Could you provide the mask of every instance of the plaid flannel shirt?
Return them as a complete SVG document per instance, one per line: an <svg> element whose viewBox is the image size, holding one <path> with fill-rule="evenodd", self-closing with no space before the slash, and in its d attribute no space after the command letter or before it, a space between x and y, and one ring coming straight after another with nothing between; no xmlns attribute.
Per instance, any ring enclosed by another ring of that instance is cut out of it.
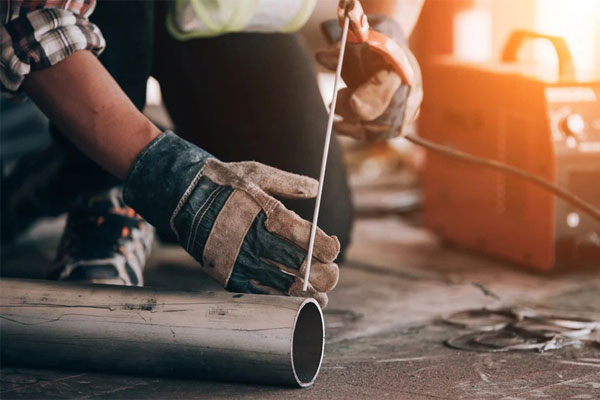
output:
<svg viewBox="0 0 600 400"><path fill-rule="evenodd" d="M17 92L27 74L33 71L54 65L78 50L90 50L97 55L101 53L105 46L105 41L98 27L87 19L96 6L96 0L1 0L0 6L0 81L3 91Z"/></svg>

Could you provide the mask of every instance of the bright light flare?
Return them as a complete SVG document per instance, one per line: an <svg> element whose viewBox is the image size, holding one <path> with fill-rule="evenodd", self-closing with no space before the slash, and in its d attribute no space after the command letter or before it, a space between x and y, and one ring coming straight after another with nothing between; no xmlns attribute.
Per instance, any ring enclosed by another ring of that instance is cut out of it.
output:
<svg viewBox="0 0 600 400"><path fill-rule="evenodd" d="M600 0L536 0L535 29L541 32L565 38L573 55L578 80L591 80L600 78ZM534 45L535 58L543 63L557 68L557 59L553 50L550 46L539 44Z"/></svg>

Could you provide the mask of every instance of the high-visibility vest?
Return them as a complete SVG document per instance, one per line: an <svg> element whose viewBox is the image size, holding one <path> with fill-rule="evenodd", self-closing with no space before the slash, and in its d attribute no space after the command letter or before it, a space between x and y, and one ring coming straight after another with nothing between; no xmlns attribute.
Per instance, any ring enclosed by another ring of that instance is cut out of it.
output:
<svg viewBox="0 0 600 400"><path fill-rule="evenodd" d="M234 32L292 32L301 28L309 18L318 0L177 0L171 4L167 18L167 28L176 39L185 40L198 37L209 37Z"/></svg>

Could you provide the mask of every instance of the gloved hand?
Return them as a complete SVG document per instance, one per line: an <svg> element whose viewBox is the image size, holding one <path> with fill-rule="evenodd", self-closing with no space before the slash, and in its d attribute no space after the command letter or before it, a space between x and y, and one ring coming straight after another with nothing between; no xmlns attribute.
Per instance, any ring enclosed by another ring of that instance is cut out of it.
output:
<svg viewBox="0 0 600 400"><path fill-rule="evenodd" d="M295 199L316 197L318 183L315 179L286 172L255 162L224 163L192 144L169 132L165 132L145 148L134 163L124 186L124 200L159 230L172 229L180 243L202 266L203 270L230 291L249 293L314 297L324 308L327 303L327 293L337 285L339 271L335 261L340 249L339 240L318 229L315 241L314 254L307 293L302 288L311 224L286 208L272 195Z"/></svg>
<svg viewBox="0 0 600 400"><path fill-rule="evenodd" d="M336 113L343 117L343 121L335 122L334 127L338 133L362 140L377 141L388 139L400 135L416 119L423 97L422 80L418 62L409 49L401 27L392 18L370 15L368 19L371 28L390 37L403 48L415 73L413 86L409 88L384 60L382 56L370 50L367 44L347 43L342 71L342 76L347 86L338 93ZM335 70L339 53L341 30L338 21L333 20L323 23L322 28L324 34L332 46L316 53L317 61L328 69Z"/></svg>

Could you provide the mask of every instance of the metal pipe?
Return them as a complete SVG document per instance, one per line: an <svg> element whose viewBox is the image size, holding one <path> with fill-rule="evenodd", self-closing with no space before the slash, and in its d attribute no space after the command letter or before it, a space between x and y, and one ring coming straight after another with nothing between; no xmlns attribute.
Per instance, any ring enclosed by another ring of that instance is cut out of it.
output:
<svg viewBox="0 0 600 400"><path fill-rule="evenodd" d="M303 298L208 292L185 292L160 289L101 285L84 285L62 282L23 280L2 278L0 282L0 313L1 359L2 363L102 371L175 376L307 387L313 383L320 369L324 348L324 325L322 312L316 300Z"/></svg>

